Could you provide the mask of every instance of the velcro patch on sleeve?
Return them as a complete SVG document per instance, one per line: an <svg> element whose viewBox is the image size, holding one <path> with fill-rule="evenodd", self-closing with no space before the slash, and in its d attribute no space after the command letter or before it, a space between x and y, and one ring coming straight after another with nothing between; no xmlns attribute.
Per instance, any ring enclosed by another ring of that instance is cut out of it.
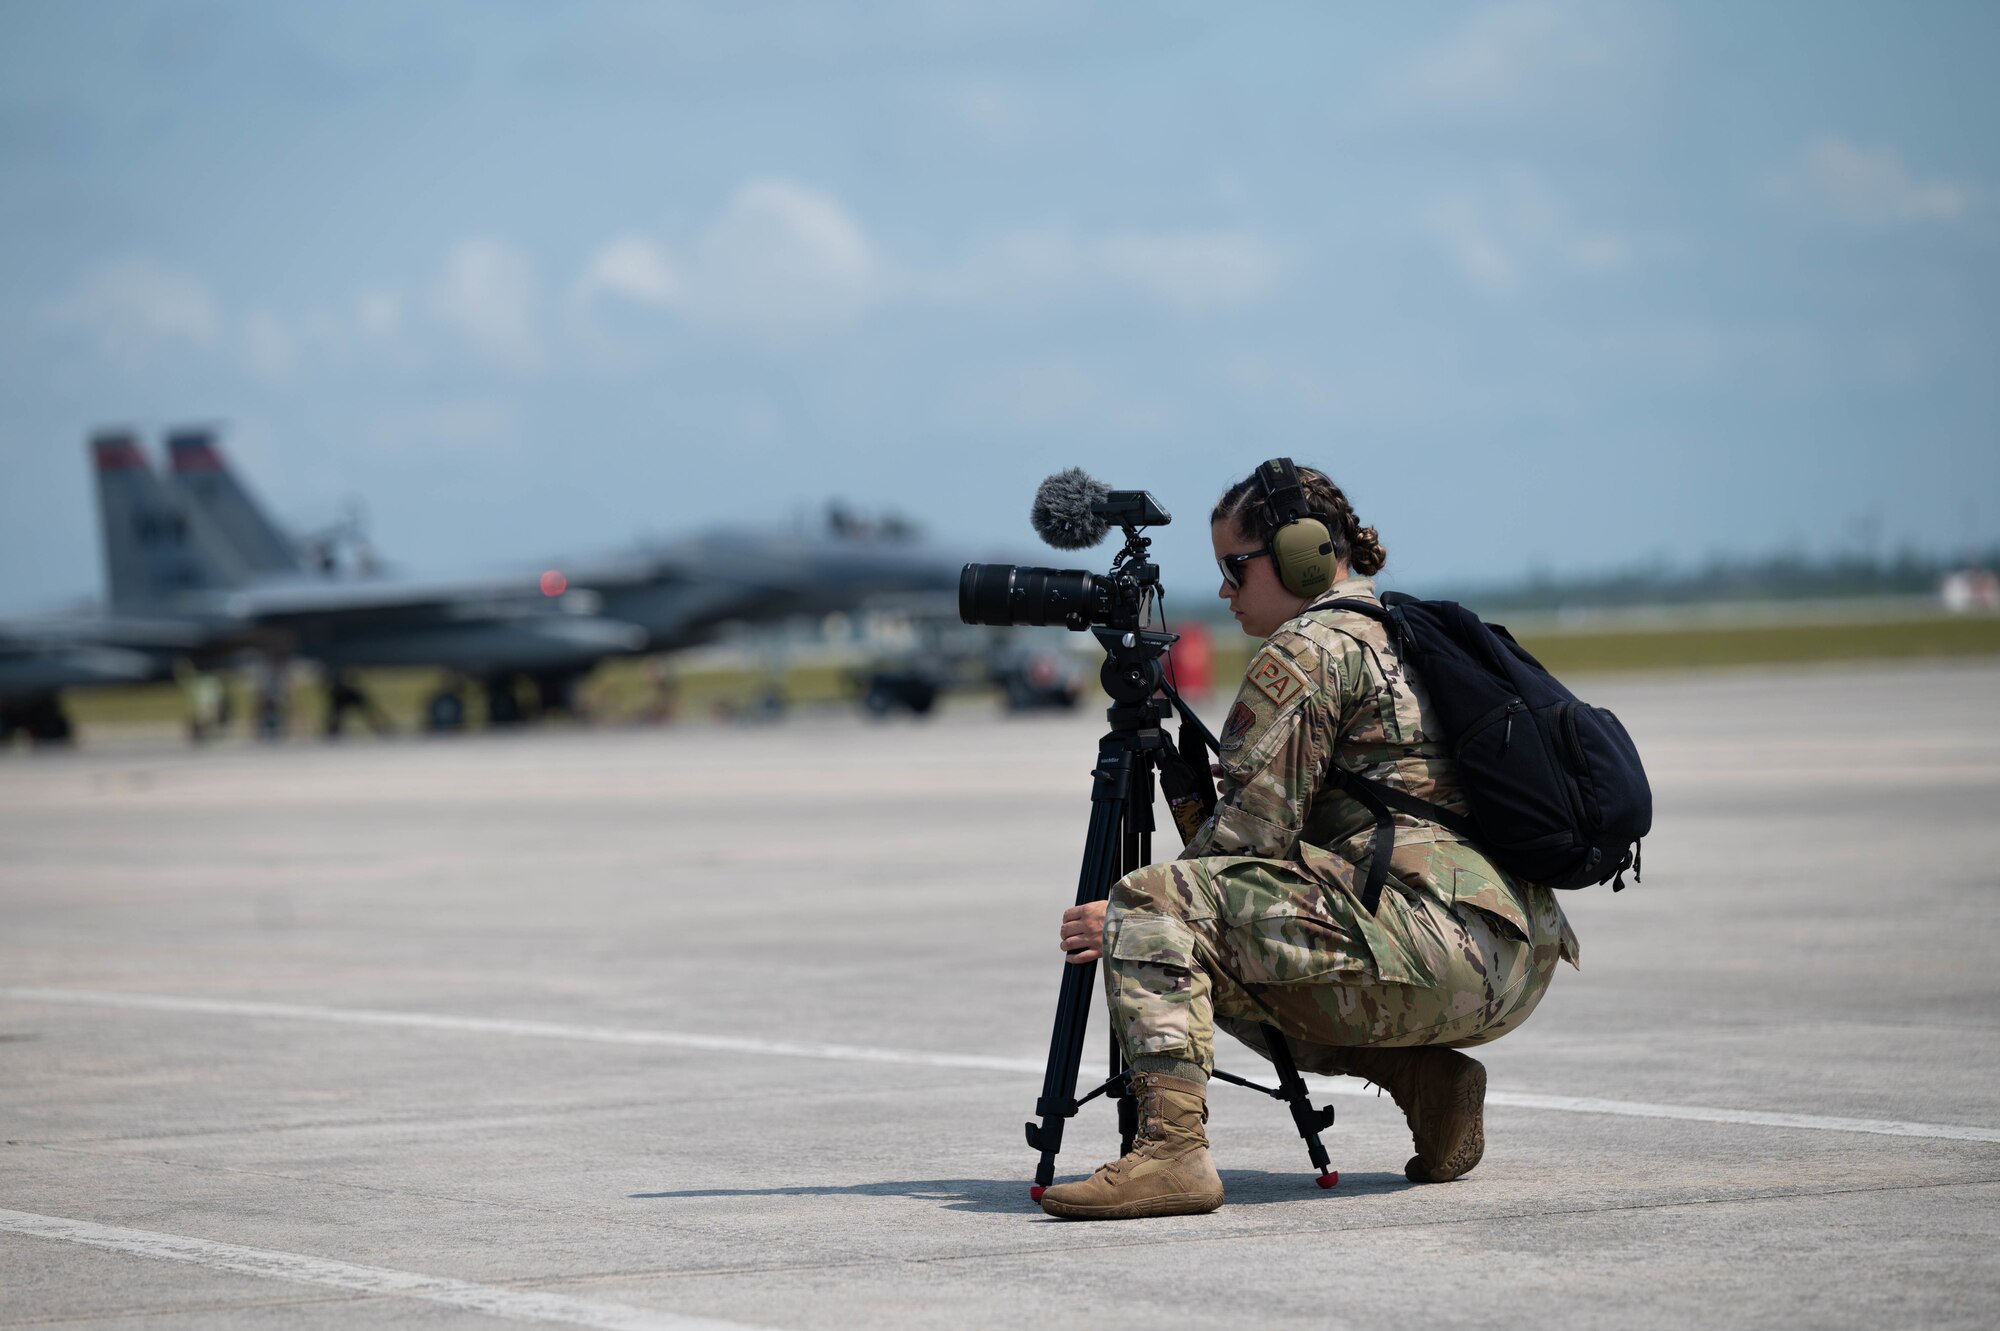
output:
<svg viewBox="0 0 2000 1331"><path fill-rule="evenodd" d="M1246 702L1240 700L1235 703L1227 717L1218 742L1222 751L1233 751L1240 747L1256 722L1256 714Z"/></svg>
<svg viewBox="0 0 2000 1331"><path fill-rule="evenodd" d="M1310 685L1303 673L1288 660L1267 648L1260 651L1249 667L1247 681L1282 709L1308 691Z"/></svg>

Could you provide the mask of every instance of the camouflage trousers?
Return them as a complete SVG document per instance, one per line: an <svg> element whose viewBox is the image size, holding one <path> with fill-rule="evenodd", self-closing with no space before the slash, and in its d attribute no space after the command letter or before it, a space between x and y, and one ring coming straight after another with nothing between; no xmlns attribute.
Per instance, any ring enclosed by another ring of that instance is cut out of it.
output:
<svg viewBox="0 0 2000 1331"><path fill-rule="evenodd" d="M1264 1027L1282 1031L1301 1069L1324 1073L1343 1072L1341 1050L1364 1046L1471 1045L1492 1041L1527 1019L1545 991L1567 938L1563 916L1547 888L1512 885L1468 846L1442 844L1429 847L1399 846L1395 863L1402 869L1413 853L1426 861L1423 882L1473 883L1486 908L1390 877L1372 917L1358 902L1359 883L1352 863L1321 852L1305 863L1227 856L1170 861L1144 867L1115 883L1107 909L1104 958L1108 1008L1126 1059L1158 1055L1213 1068L1213 1035L1217 1025L1264 1053Z"/></svg>

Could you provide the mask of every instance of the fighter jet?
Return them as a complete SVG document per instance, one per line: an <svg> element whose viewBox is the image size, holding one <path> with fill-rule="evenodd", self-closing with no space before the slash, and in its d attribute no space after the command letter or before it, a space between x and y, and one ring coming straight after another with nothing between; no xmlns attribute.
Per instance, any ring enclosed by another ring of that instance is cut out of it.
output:
<svg viewBox="0 0 2000 1331"><path fill-rule="evenodd" d="M517 672L579 674L607 655L641 648L646 632L597 613L596 597L520 576L423 582L397 579L342 581L315 575L225 468L209 442L183 434L175 452L176 490L161 485L129 431L101 433L91 441L110 604L113 612L191 626L200 640L194 654L211 659L249 651L280 662L297 656L316 661L328 670L330 688L344 688L342 673L360 666L435 666L465 677L498 680Z"/></svg>
<svg viewBox="0 0 2000 1331"><path fill-rule="evenodd" d="M923 543L904 524L866 524L836 509L824 535L745 529L711 531L619 555L543 562L518 577L551 594L586 599L604 619L639 629L643 641L622 650L673 651L711 641L729 624L755 624L855 610L876 597L897 593L954 591L963 562ZM272 578L307 579L320 562L268 514L230 467L209 429L191 426L168 437L172 484L187 508L223 547L219 556ZM516 681L530 681L542 710L567 710L577 682L607 651L562 663L495 649L476 666L430 660L479 679L487 690L489 716L516 717ZM343 647L305 640L297 650L337 667L385 663L379 651L365 661ZM433 722L449 722L459 709L449 684L429 704ZM434 655L434 644L412 643Z"/></svg>

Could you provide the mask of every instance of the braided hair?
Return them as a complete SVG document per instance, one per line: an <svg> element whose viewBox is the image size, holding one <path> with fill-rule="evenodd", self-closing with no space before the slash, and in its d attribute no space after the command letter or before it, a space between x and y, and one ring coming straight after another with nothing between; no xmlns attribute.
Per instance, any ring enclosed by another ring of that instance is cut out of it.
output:
<svg viewBox="0 0 2000 1331"><path fill-rule="evenodd" d="M1309 515L1325 523L1332 540L1336 557L1347 559L1353 572L1366 577L1380 571L1387 558L1375 528L1361 526L1344 492L1323 473L1310 467L1296 468ZM1226 490L1211 515L1211 524L1227 520L1241 532L1267 544L1277 530L1263 504L1263 489L1255 473Z"/></svg>

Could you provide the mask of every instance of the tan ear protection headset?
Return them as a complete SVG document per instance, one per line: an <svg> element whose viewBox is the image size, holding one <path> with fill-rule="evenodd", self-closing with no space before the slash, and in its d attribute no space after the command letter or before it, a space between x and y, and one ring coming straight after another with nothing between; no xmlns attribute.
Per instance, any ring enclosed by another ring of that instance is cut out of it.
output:
<svg viewBox="0 0 2000 1331"><path fill-rule="evenodd" d="M1311 600L1327 590L1335 582L1335 546L1325 522L1310 513L1297 471L1289 456L1264 461L1255 472L1263 494L1263 508L1275 531L1267 545L1282 585L1293 594Z"/></svg>

